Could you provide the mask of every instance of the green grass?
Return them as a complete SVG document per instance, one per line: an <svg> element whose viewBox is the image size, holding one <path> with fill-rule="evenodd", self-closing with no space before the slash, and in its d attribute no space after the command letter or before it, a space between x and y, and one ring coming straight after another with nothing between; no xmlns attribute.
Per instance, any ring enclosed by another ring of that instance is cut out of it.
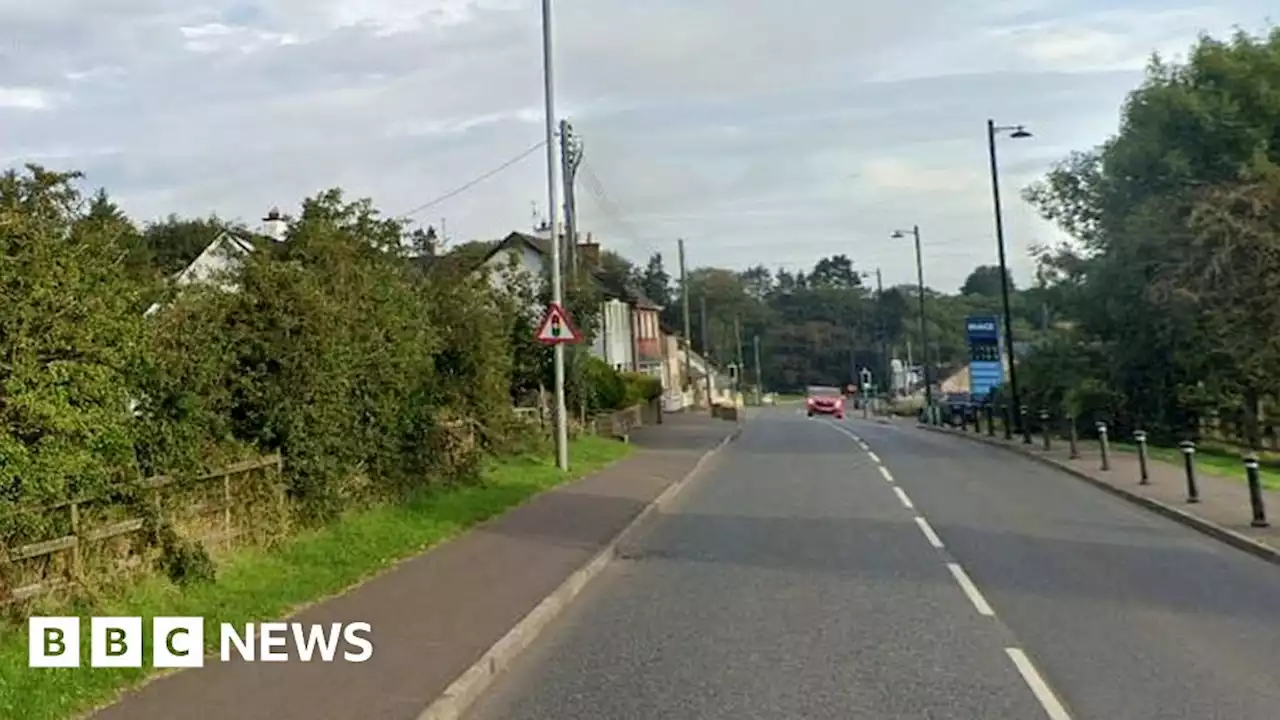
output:
<svg viewBox="0 0 1280 720"><path fill-rule="evenodd" d="M606 466L628 454L633 446L602 438L584 437L572 443L570 474L559 472L552 459L527 457L495 463L486 472L486 482L480 486L425 493L408 502L353 513L321 529L296 536L269 552L251 549L233 553L220 563L216 583L180 588L160 578L149 579L114 596L72 608L48 608L39 614L81 615L202 616L207 617L206 646L216 648L218 623L262 621L284 617L297 609L340 592L417 553L506 510L543 491ZM26 627L0 626L0 719L49 720L71 717L113 700L123 690L141 683L157 670L88 668L88 620L82 620L81 669L28 669ZM149 619L143 622L149 642ZM144 649L144 663L149 656L149 647Z"/></svg>
<svg viewBox="0 0 1280 720"><path fill-rule="evenodd" d="M1199 447L1195 455L1196 472L1237 480L1243 484L1246 478L1240 453L1217 447ZM1273 465L1274 459L1265 457L1265 453L1258 453L1264 455L1263 463L1260 467L1260 482L1265 489L1280 490L1280 467ZM1184 461L1181 450L1175 447L1165 447L1148 445L1148 457L1154 460L1171 463L1181 467ZM1110 447L1116 451L1136 454L1138 448L1132 443L1111 441ZM1097 439L1081 439L1081 448L1088 447L1091 452L1097 452L1098 444ZM1003 437L1003 424L997 419L997 436ZM1038 444L1041 437L1037 434L1032 440ZM1066 442L1066 438L1058 437L1054 442ZM985 421L981 428L986 434Z"/></svg>
<svg viewBox="0 0 1280 720"><path fill-rule="evenodd" d="M1214 450L1198 450L1195 455L1195 464L1198 472L1234 479L1244 483L1246 478L1243 462L1240 456ZM1148 457L1182 466L1184 461L1180 450L1176 448L1158 447L1148 446ZM1259 477L1262 487L1280 491L1280 470L1262 464L1259 469ZM1112 443L1112 447L1124 452L1136 454L1137 446L1129 443Z"/></svg>

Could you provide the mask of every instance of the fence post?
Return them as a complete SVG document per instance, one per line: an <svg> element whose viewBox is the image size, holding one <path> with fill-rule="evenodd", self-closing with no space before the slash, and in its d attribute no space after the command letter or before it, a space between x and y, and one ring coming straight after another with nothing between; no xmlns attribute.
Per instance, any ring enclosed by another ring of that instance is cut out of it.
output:
<svg viewBox="0 0 1280 720"><path fill-rule="evenodd" d="M1049 412L1045 409L1039 410L1039 419L1041 424L1041 428L1043 436L1043 448L1046 452L1051 450L1051 432L1049 424Z"/></svg>
<svg viewBox="0 0 1280 720"><path fill-rule="evenodd" d="M1105 422L1099 421L1096 426L1099 435L1101 456L1101 470L1105 471L1109 471L1109 464L1107 426Z"/></svg>
<svg viewBox="0 0 1280 720"><path fill-rule="evenodd" d="M1141 430L1136 430L1134 435L1138 448L1138 452L1140 471L1140 485L1149 485L1149 478L1147 458L1147 434Z"/></svg>
<svg viewBox="0 0 1280 720"><path fill-rule="evenodd" d="M82 572L82 565L83 559L81 543L80 522L79 502L74 500L69 504L70 516L70 523L71 533L75 539L75 544L71 547L72 564L71 571L74 579L80 579Z"/></svg>
<svg viewBox="0 0 1280 720"><path fill-rule="evenodd" d="M1245 456L1244 461L1248 483L1249 495L1252 514L1251 526L1257 528L1264 528L1269 526L1266 515L1259 474L1259 460L1257 454L1251 453Z"/></svg>
<svg viewBox="0 0 1280 720"><path fill-rule="evenodd" d="M1195 442L1188 440L1179 443L1184 459L1184 466L1187 488L1187 497L1186 502L1194 504L1199 502L1199 497L1198 486L1195 473L1194 459L1194 455L1196 451Z"/></svg>
<svg viewBox="0 0 1280 720"><path fill-rule="evenodd" d="M1078 442L1078 435L1076 423L1077 418L1072 414L1067 415L1068 425L1069 455L1070 459L1079 459Z"/></svg>

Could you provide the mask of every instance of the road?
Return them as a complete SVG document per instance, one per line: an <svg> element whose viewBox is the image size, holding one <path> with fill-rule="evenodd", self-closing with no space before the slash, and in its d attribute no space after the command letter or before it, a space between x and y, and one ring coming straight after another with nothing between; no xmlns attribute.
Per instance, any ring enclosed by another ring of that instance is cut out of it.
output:
<svg viewBox="0 0 1280 720"><path fill-rule="evenodd" d="M1280 717L1280 570L1035 462L958 438L852 418L842 422L798 416L793 409L770 408L751 419L740 439L625 547L623 553L496 683L468 720L844 719L983 720L1252 720Z"/></svg>

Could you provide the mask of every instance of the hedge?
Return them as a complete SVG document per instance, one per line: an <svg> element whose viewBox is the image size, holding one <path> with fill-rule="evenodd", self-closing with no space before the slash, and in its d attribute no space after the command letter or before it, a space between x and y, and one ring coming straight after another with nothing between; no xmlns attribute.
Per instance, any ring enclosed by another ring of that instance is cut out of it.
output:
<svg viewBox="0 0 1280 720"><path fill-rule="evenodd" d="M305 525L324 522L351 508L394 499L425 486L476 483L483 457L529 446L531 429L511 417L512 393L546 380L548 352L532 345L527 304L495 289L479 274L431 273L429 264L406 253L407 228L399 221L381 217L368 200L347 201L337 189L306 200L282 243L262 238L236 270L220 280L234 292L208 283L160 293L155 272L128 272L121 259L138 255L139 229L101 193L87 204L77 189L78 174L54 173L34 166L0 177L0 279L5 305L0 331L0 547L44 540L52 530L42 507L74 497L110 493L120 504L141 511L140 481L160 473L186 477L253 455L281 453L295 521ZM604 408L627 400L629 387L617 373L588 362L572 391ZM208 576L208 558L184 545L160 560L174 577ZM154 544L173 538L161 518L148 536ZM167 298L159 312L143 317L150 298ZM587 291L569 296L579 308L594 301Z"/></svg>

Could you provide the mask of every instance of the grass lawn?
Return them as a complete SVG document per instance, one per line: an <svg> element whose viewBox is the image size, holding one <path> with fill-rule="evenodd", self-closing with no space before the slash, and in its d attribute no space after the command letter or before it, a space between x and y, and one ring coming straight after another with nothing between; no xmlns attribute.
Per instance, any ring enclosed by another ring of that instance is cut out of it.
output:
<svg viewBox="0 0 1280 720"><path fill-rule="evenodd" d="M326 527L292 538L271 552L250 549L232 554L219 565L217 582L181 589L162 579L152 579L85 607L43 609L37 614L143 616L148 641L151 616L206 616L206 646L216 649L218 623L262 621L285 617L301 607L338 593L419 552L555 486L597 470L627 455L633 446L602 438L584 437L572 443L570 474L559 472L552 458L522 458L495 463L487 472L484 486L426 493L403 505L387 506L354 513ZM145 668L124 669L88 668L88 620L82 620L82 667L77 669L28 669L26 628L0 626L0 719L49 720L72 717L110 701L123 691L158 671Z"/></svg>
<svg viewBox="0 0 1280 720"><path fill-rule="evenodd" d="M1245 471L1240 453L1217 447L1201 448L1196 451L1195 460L1197 472L1238 480L1242 484L1246 483ZM1280 491L1280 460L1267 453L1259 453L1264 463L1259 467L1262 487ZM1182 467L1184 461L1180 449L1173 447L1148 446L1148 457L1153 460L1171 463ZM1136 444L1125 442L1117 442L1113 440L1110 444L1111 448L1118 451L1137 454ZM1082 452L1087 445L1089 452L1097 453L1098 443L1096 439L1082 440L1081 445ZM1003 423L996 421L997 435L1003 435ZM1032 440L1038 443L1041 436L1035 435ZM986 434L986 425L982 424L983 433ZM1064 438L1058 438L1056 442L1065 442Z"/></svg>
<svg viewBox="0 0 1280 720"><path fill-rule="evenodd" d="M1243 461L1240 455L1214 450L1200 450L1195 453L1195 465L1198 472L1235 479L1244 485L1246 478ZM1181 467L1184 461L1180 450L1175 448L1157 447L1148 446L1148 457L1152 459L1176 464ZM1262 464L1259 469L1259 479L1264 488L1280 490L1280 470ZM1129 443L1113 443L1113 447L1125 452L1137 454L1137 446Z"/></svg>

